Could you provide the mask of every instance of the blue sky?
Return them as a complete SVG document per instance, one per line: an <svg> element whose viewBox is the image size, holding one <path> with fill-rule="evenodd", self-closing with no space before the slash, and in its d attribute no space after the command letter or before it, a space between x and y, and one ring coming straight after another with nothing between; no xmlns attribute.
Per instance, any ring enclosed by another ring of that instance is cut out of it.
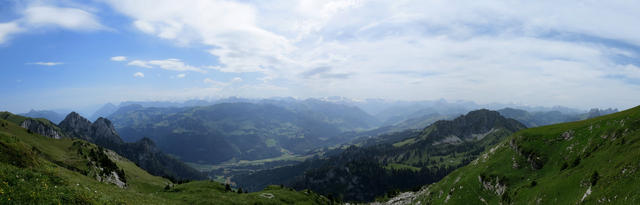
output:
<svg viewBox="0 0 640 205"><path fill-rule="evenodd" d="M204 0L174 1L167 0L25 1L0 0L0 93L0 110L22 112L32 109L91 109L107 102L115 103L128 100L170 100L205 99L233 96L256 98L276 96L311 97L340 96L358 99L377 98L412 100L448 99L549 106L562 105L579 108L602 107L630 108L640 103L640 23L640 3L628 1L374 1L355 0L301 1L238 1Z"/></svg>

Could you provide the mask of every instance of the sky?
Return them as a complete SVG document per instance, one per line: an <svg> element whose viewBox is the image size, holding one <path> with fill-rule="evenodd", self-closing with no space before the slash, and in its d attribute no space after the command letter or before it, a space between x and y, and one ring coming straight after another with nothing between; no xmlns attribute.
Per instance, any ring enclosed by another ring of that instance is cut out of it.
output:
<svg viewBox="0 0 640 205"><path fill-rule="evenodd" d="M470 100L479 103L509 103L544 106L560 105L584 109L594 107L624 109L640 105L640 1L570 1L520 1L396 0L392 1L342 0L311 1L307 0L236 1L218 0L56 0L40 1L0 0L0 110L23 112L33 109L79 109L130 100L158 100L179 101L191 99L208 99L234 96L252 98L280 97L289 96L300 98L338 96L356 99L378 98L394 100Z"/></svg>

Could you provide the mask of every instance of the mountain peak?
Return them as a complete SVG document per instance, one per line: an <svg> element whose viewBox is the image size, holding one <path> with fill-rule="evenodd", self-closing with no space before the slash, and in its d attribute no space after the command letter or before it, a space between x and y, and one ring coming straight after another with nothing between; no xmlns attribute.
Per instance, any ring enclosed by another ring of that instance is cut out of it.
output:
<svg viewBox="0 0 640 205"><path fill-rule="evenodd" d="M68 114L65 118L65 120L79 120L86 121L84 120L88 121L87 119L81 116L81 115L74 111L72 111L72 112Z"/></svg>
<svg viewBox="0 0 640 205"><path fill-rule="evenodd" d="M111 143L120 144L124 143L123 141L117 133L113 125L110 120L107 119L102 117L99 117L91 126L92 135L95 139L93 140L100 141L104 141L104 143ZM100 144L104 144L102 143L97 143Z"/></svg>
<svg viewBox="0 0 640 205"><path fill-rule="evenodd" d="M93 141L90 131L91 122L76 112L72 112L67 115L63 121L59 123L59 127L65 132L76 138L83 139L89 141Z"/></svg>
<svg viewBox="0 0 640 205"><path fill-rule="evenodd" d="M112 126L111 123L112 125L111 121L105 118L101 117L100 117L96 119L93 124L99 123L100 124L104 124L108 126Z"/></svg>
<svg viewBox="0 0 640 205"><path fill-rule="evenodd" d="M453 136L461 140L465 140L473 138L473 136L480 134L485 134L497 129L505 129L511 132L514 132L526 128L526 126L515 120L503 117L499 112L485 109L478 110L472 111L464 115L462 115L453 120L441 120L434 123L430 126L424 129L422 135L424 138L434 142L446 138Z"/></svg>
<svg viewBox="0 0 640 205"><path fill-rule="evenodd" d="M122 139L119 136L110 120L101 117L97 119L93 124L87 119L75 112L71 112L59 125L59 126L64 132L68 133L73 137L86 140L87 141L95 143L98 141L102 141L105 143L114 143L119 144L123 143Z"/></svg>

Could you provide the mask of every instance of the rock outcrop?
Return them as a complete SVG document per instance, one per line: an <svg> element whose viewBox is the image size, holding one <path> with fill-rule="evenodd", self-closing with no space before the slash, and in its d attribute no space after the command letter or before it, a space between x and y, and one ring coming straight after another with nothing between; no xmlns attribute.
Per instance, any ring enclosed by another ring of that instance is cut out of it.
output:
<svg viewBox="0 0 640 205"><path fill-rule="evenodd" d="M22 127L26 129L31 132L35 133L52 138L56 139L60 139L64 137L64 134L63 134L53 126L50 124L45 123L41 121L29 118L29 119L24 120L20 125Z"/></svg>

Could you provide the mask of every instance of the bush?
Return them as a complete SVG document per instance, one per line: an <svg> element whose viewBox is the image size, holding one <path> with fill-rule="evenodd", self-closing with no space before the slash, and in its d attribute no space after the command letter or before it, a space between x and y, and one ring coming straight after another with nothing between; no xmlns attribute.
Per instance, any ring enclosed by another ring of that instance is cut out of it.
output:
<svg viewBox="0 0 640 205"><path fill-rule="evenodd" d="M573 167L575 167L579 165L581 160L580 157L578 157L573 161L572 166Z"/></svg>
<svg viewBox="0 0 640 205"><path fill-rule="evenodd" d="M563 162L562 167L561 165L561 170L566 170L564 169L568 168L568 163L567 162Z"/></svg>
<svg viewBox="0 0 640 205"><path fill-rule="evenodd" d="M595 186L597 182L599 179L599 175L597 171L594 171L592 175L591 176L591 185L594 186Z"/></svg>

